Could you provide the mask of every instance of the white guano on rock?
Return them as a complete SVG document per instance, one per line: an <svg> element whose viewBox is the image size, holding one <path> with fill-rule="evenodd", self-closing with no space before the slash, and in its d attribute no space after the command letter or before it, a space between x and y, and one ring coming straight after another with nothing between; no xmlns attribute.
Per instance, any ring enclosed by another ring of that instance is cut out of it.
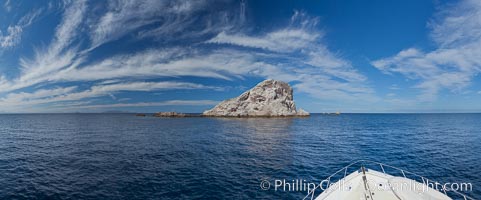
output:
<svg viewBox="0 0 481 200"><path fill-rule="evenodd" d="M296 108L293 98L293 90L289 84L281 81L269 79L260 83L253 88L245 92L238 97L223 101L210 110L203 112L203 116L222 117L284 117L305 116L309 116L309 113L301 109L296 109Z"/></svg>

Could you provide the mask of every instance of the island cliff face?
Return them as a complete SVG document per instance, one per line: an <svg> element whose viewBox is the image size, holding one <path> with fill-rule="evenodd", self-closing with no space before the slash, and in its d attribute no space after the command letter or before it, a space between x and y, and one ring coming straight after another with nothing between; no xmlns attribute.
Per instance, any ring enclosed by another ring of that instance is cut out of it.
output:
<svg viewBox="0 0 481 200"><path fill-rule="evenodd" d="M266 80L260 83L256 86L238 97L223 101L210 110L203 112L203 116L222 117L279 117L302 116L309 116L309 113L301 109L296 109L296 107L293 98L293 89L286 83L281 81L271 80Z"/></svg>

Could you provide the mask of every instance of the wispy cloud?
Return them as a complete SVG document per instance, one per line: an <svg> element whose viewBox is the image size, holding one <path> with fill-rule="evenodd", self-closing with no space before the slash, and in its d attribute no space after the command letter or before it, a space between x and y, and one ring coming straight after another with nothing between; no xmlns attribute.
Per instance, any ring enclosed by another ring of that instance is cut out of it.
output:
<svg viewBox="0 0 481 200"><path fill-rule="evenodd" d="M67 94L73 91L78 87L74 86L71 86L73 87L58 88L50 89L43 89L37 90L31 93L22 92L16 93L12 93L8 94L5 98L0 99L0 104L3 106L9 106L14 105L21 104L28 101L33 101L46 98L53 98Z"/></svg>
<svg viewBox="0 0 481 200"><path fill-rule="evenodd" d="M359 97L359 95L369 97L364 99L375 99L372 93L373 92L364 82L367 78L360 73L346 60L336 53L330 51L325 42L324 33L317 28L318 19L309 17L304 13L296 11L292 17L290 23L287 28L276 30L260 35L249 35L242 33L237 33L229 34L225 32L221 32L206 43L225 44L234 45L254 49L246 49L251 52L255 49L263 50L256 58L267 64L254 71L257 75L289 81L300 81L294 86L299 90L321 99L334 99L351 100ZM273 63L269 60L273 58L284 61L283 62ZM285 65L295 65L295 67L289 67ZM263 60L263 56L270 59Z"/></svg>
<svg viewBox="0 0 481 200"><path fill-rule="evenodd" d="M125 83L103 84L93 86L90 88L85 90L81 90L76 86L48 89L42 89L29 93L23 92L7 94L4 98L0 98L0 107L4 108L8 108L8 110L16 111L23 110L22 108L26 106L31 106L48 104L62 102L69 102L89 99L97 97L107 96L124 91L150 91L169 90L192 89L217 89L217 87L205 86L200 84L196 84L183 82L127 82Z"/></svg>
<svg viewBox="0 0 481 200"><path fill-rule="evenodd" d="M88 105L84 105L75 107L75 109L89 109L108 108L114 108L135 107L144 107L165 106L196 106L211 105L215 105L219 103L219 101L207 100L168 100L170 101L153 102L149 102L127 103L105 104Z"/></svg>
<svg viewBox="0 0 481 200"><path fill-rule="evenodd" d="M256 56L249 53L226 49L217 51L198 53L200 52L181 49L163 49L159 50L150 50L134 54L117 56L103 60L101 62L92 64L79 69L74 69L60 73L56 76L52 76L51 79L60 80L90 80L109 79L131 77L165 77L192 76L216 78L230 80L234 77L240 77L268 65L257 60ZM187 56L178 56L180 55L189 55Z"/></svg>
<svg viewBox="0 0 481 200"><path fill-rule="evenodd" d="M481 71L481 11L481 3L478 1L469 0L464 1L453 7L449 7L444 11L439 13L436 17L429 25L431 29L431 37L438 47L434 50L425 52L416 48L411 48L401 51L397 55L372 62L375 67L386 73L399 73L411 79L420 81L414 87L422 90L422 94L418 96L420 100L432 101L436 99L439 92L444 89L457 92L465 88L470 85L474 76Z"/></svg>
<svg viewBox="0 0 481 200"><path fill-rule="evenodd" d="M317 30L318 18L310 18L303 13L298 11L295 11L288 26L287 27L276 30L260 35L248 35L244 33L228 33L225 31L221 32L206 42L206 43L229 44L247 47L263 49L276 52L293 52L303 50L312 47L313 43L324 45L319 42L325 34L321 31Z"/></svg>
<svg viewBox="0 0 481 200"><path fill-rule="evenodd" d="M0 92L6 92L34 85L45 81L49 81L48 77L51 75L56 73L60 70L70 67L75 67L82 62L82 55L77 52L77 47L72 44L78 39L78 30L83 19L86 8L86 2L81 0L69 4L64 12L62 21L57 27L51 43L45 48L42 47L35 50L35 55L33 59L24 58L20 58L21 74L18 78L6 83L0 85ZM31 24L31 19L26 21Z"/></svg>
<svg viewBox="0 0 481 200"><path fill-rule="evenodd" d="M174 106L210 106L215 105L219 103L219 101L207 100L169 100L167 101L148 102L126 103L121 103L97 104L92 101L84 101L62 102L58 102L47 107L36 106L34 107L27 105L23 109L9 110L0 110L0 112L30 113L42 113L49 112L54 113L83 112L97 112L106 109L136 108L141 107L151 107Z"/></svg>
<svg viewBox="0 0 481 200"><path fill-rule="evenodd" d="M56 29L54 37L47 47L37 47L34 58L21 58L20 63L23 71L18 78L10 81L4 81L0 86L0 92L6 92L27 87L44 82L50 82L71 80L69 76L73 74L74 80L92 80L107 79L112 77L124 77L125 72L133 72L137 66L151 69L139 70L140 73L129 73L133 76L139 76L149 74L148 76L197 75L186 73L168 74L162 75L161 70L151 65L157 62L165 62L168 51L163 53L163 49L146 51L129 55L115 56L102 61L95 67L90 66L86 69L78 70L79 66L86 62L90 52L101 45L117 39L127 34L131 34L141 27L151 24L161 23L158 27L151 30L161 29L172 35L177 34L172 30L165 29L165 27L184 29L192 25L191 23L179 24L177 20L171 21L168 17L184 16L190 19L196 11L208 8L207 3L203 1L190 2L178 1L109 1L107 9L99 18L88 18L95 15L87 15L89 4L84 0L79 1L65 1L62 20ZM81 34L84 29L90 30L87 36L91 38L91 44L85 48L80 47L87 45L82 43ZM114 61L119 58L124 61L129 60L130 63L141 64L135 66L117 67L123 63ZM216 73L210 72L202 73L206 70L199 69L199 76L221 76ZM108 66L114 67L118 69L110 75L101 71ZM30 23L33 14L29 14L21 21ZM5 38L5 44L12 44L13 37ZM147 57L147 62L139 60ZM162 37L166 34L160 34L155 37ZM212 30L208 27L203 27L207 30ZM98 68L100 74L95 73ZM183 71L183 69L177 69L176 71ZM88 68L94 70L89 72ZM214 25L218 27L224 25ZM184 69L188 72L192 70ZM147 34L144 30L143 35ZM213 19L218 16L212 16ZM189 63L188 59L185 64Z"/></svg>
<svg viewBox="0 0 481 200"><path fill-rule="evenodd" d="M4 34L0 31L0 47L2 47L2 48L15 46L20 41L20 37L22 32L22 28L19 26L10 26L7 28L7 32L8 33Z"/></svg>
<svg viewBox="0 0 481 200"><path fill-rule="evenodd" d="M6 0L3 6L6 12L10 12L12 8L11 1L12 0Z"/></svg>
<svg viewBox="0 0 481 200"><path fill-rule="evenodd" d="M92 28L90 32L91 44L91 50L101 45L123 37L129 34L135 33L140 37L152 37L162 39L180 39L185 37L200 36L229 25L227 25L226 21L229 16L225 10L216 10L215 14L210 14L206 16L202 13L212 9L211 5L215 2L205 0L193 1L183 1L179 0L167 1L137 0L109 0L105 13L100 16L99 20L93 19L94 23L91 24ZM225 2L219 1L214 3L221 8ZM141 29L142 27L155 25L153 29Z"/></svg>
<svg viewBox="0 0 481 200"><path fill-rule="evenodd" d="M12 25L8 26L5 32L0 31L0 49L2 48L6 48L13 47L20 43L22 34L24 29L25 28L31 25L34 20L40 15L43 10L44 9L35 9L24 16L14 25ZM6 9L8 13L11 9L10 1L6 1L5 4L5 9Z"/></svg>
<svg viewBox="0 0 481 200"><path fill-rule="evenodd" d="M312 42L315 42L320 35L316 33L313 34L301 29L284 29L280 30L274 31L261 36L249 36L240 34L236 34L230 35L225 32L221 32L215 37L206 42L213 43L230 44L248 47L260 48L273 51L284 52L290 52L294 51L299 50L307 46Z"/></svg>
<svg viewBox="0 0 481 200"><path fill-rule="evenodd" d="M0 101L0 106L11 106L13 110L26 105L43 105L61 102L72 104L77 101L85 101L96 97L114 96L113 101L117 100L117 93L124 91L153 91L167 89L198 89L219 90L223 88L212 86L207 86L184 82L146 82L141 80L160 78L200 77L229 80L242 79L247 77L274 78L291 82L300 91L320 99L354 100L360 98L371 100L376 99L372 90L366 82L366 77L356 70L349 61L339 53L328 48L325 34L318 26L319 20L308 16L302 12L294 12L291 21L287 21L285 26L263 31L262 34L254 33L246 27L245 5L239 4L239 11L232 11L232 7L222 5L232 2L222 0L213 8L210 1L150 1L112 0L107 2L107 6L96 7L94 1L66 1L62 10L60 23L56 26L53 37L46 45L37 46L33 56L27 56L20 59L21 72L14 79L0 74L0 92L6 94ZM154 39L155 45L133 51L117 52L96 57L95 52L104 45L113 43L117 40L127 38L132 42L138 42L147 39ZM22 23L30 25L38 14L33 13L24 17ZM88 89L84 87L60 87L65 83L90 85ZM35 92L21 93L25 88L33 89ZM36 91L52 94L49 96L40 96ZM123 79L133 80L126 84Z"/></svg>

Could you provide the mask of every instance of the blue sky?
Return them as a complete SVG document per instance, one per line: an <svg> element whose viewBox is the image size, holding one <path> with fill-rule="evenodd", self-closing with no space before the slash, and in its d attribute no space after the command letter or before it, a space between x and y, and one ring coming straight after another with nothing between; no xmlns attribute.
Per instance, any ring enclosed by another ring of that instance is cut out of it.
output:
<svg viewBox="0 0 481 200"><path fill-rule="evenodd" d="M200 112L227 98L235 97L264 79L272 78L289 82L294 88L297 106L312 112L481 112L481 79L478 75L481 70L481 2L473 0L461 1L420 0L388 1L379 0L367 1L344 0L300 1L232 1L228 0L170 1L145 0L77 1L0 1L0 112L7 113L40 112L96 112L113 111L152 112L163 111Z"/></svg>

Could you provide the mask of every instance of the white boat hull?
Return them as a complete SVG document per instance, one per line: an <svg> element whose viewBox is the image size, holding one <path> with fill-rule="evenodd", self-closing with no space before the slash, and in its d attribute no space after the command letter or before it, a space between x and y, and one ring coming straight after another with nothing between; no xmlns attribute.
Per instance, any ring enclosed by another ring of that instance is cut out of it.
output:
<svg viewBox="0 0 481 200"><path fill-rule="evenodd" d="M316 200L451 200L451 198L444 194L432 188L428 187L428 185L414 181L414 180L403 177L399 177L369 169L364 170L359 170L352 173L332 185L318 196L317 196Z"/></svg>

